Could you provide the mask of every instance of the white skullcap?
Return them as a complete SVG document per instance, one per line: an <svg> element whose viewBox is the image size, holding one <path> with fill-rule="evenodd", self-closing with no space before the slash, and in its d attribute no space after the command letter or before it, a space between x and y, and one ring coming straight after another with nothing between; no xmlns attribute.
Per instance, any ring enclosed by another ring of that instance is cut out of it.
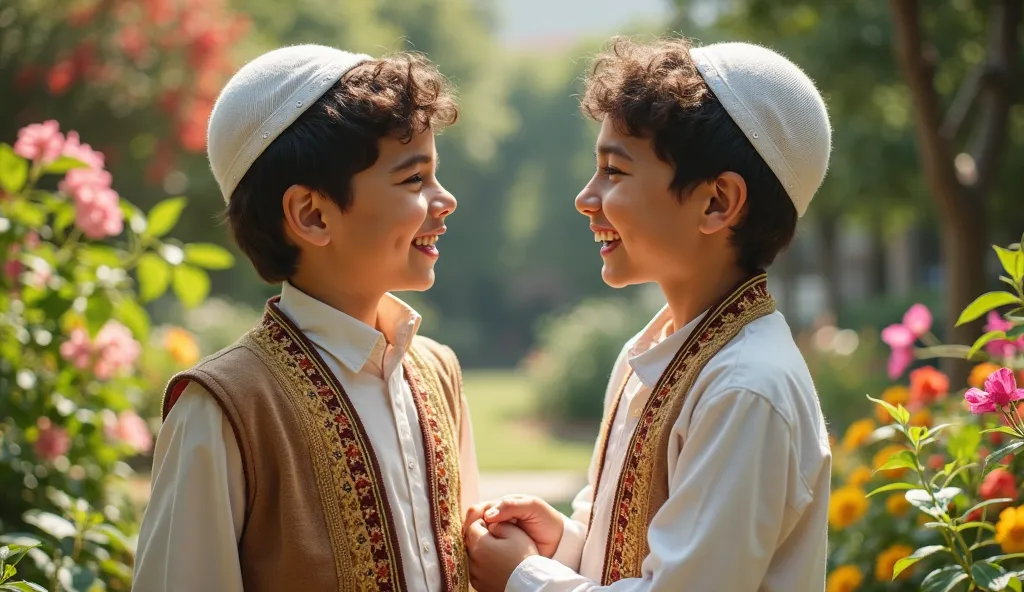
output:
<svg viewBox="0 0 1024 592"><path fill-rule="evenodd" d="M208 154L212 171L226 202L257 157L310 106L355 66L373 58L364 54L356 54L320 45L299 45L277 49L260 56L245 65L229 80L216 101L209 120L207 136Z"/></svg>
<svg viewBox="0 0 1024 592"><path fill-rule="evenodd" d="M831 128L825 104L813 82L800 68L784 57L764 47L745 43L719 43L691 50L691 55L707 84L729 114L780 181L794 204L799 216L803 216L811 200L823 182L828 166L831 149Z"/></svg>

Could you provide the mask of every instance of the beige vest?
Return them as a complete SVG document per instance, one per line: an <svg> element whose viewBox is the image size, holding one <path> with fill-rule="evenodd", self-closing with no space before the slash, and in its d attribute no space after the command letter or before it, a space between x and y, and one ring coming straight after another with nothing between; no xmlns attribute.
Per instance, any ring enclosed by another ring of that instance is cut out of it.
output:
<svg viewBox="0 0 1024 592"><path fill-rule="evenodd" d="M706 364L750 322L775 311L775 301L767 290L767 278L763 271L737 286L729 295L710 310L687 338L655 385L630 440L617 485L601 583L606 586L621 579L642 577L642 563L650 552L647 540L647 531L655 514L668 499L668 446L673 426L681 411L684 402L697 377ZM602 426L600 441L600 457L594 499L603 473L610 426L617 413L622 394L629 377L629 372L613 402Z"/></svg>
<svg viewBox="0 0 1024 592"><path fill-rule="evenodd" d="M240 450L246 485L246 512L238 551L246 592L268 590L406 591L400 548L376 456L347 394L308 339L277 307L277 297L268 302L262 322L235 344L200 362L195 368L171 378L164 395L163 412L164 419L189 381L195 381L208 390L228 417ZM445 591L460 592L468 589L467 557L462 536L458 443L461 403L461 373L451 350L423 337L416 337L403 364L416 404L424 443L432 518Z"/></svg>

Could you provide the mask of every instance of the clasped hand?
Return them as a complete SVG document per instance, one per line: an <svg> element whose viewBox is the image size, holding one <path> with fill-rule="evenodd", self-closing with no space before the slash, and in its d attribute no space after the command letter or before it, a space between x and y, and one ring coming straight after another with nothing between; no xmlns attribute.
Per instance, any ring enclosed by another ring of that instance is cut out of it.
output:
<svg viewBox="0 0 1024 592"><path fill-rule="evenodd" d="M464 535L469 554L471 583L478 592L503 592L511 575L521 562L533 555L552 557L561 539L564 527L561 514L541 499L530 496L515 495L475 505L468 510L464 524Z"/></svg>

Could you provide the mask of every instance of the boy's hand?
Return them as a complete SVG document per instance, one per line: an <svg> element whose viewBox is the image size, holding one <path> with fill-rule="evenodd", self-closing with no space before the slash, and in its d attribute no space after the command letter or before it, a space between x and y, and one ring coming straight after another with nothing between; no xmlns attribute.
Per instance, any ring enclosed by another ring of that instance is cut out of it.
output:
<svg viewBox="0 0 1024 592"><path fill-rule="evenodd" d="M476 505L468 511L465 524L470 525L482 518L492 531L496 525L505 522L515 524L533 539L540 555L549 558L553 556L561 540L564 528L563 517L558 511L541 499L533 496L511 495L497 500Z"/></svg>

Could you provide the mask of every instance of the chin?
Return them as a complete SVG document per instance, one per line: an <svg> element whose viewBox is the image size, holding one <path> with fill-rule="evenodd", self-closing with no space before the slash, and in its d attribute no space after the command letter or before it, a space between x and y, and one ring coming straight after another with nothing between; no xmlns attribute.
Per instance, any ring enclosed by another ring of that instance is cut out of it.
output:
<svg viewBox="0 0 1024 592"><path fill-rule="evenodd" d="M425 291L429 289L434 285L436 276L432 268L427 272L417 272L410 274L407 281L404 290L409 291Z"/></svg>
<svg viewBox="0 0 1024 592"><path fill-rule="evenodd" d="M632 274L617 270L607 265L602 267L602 278L606 285L613 288L623 288L643 282L635 278Z"/></svg>

